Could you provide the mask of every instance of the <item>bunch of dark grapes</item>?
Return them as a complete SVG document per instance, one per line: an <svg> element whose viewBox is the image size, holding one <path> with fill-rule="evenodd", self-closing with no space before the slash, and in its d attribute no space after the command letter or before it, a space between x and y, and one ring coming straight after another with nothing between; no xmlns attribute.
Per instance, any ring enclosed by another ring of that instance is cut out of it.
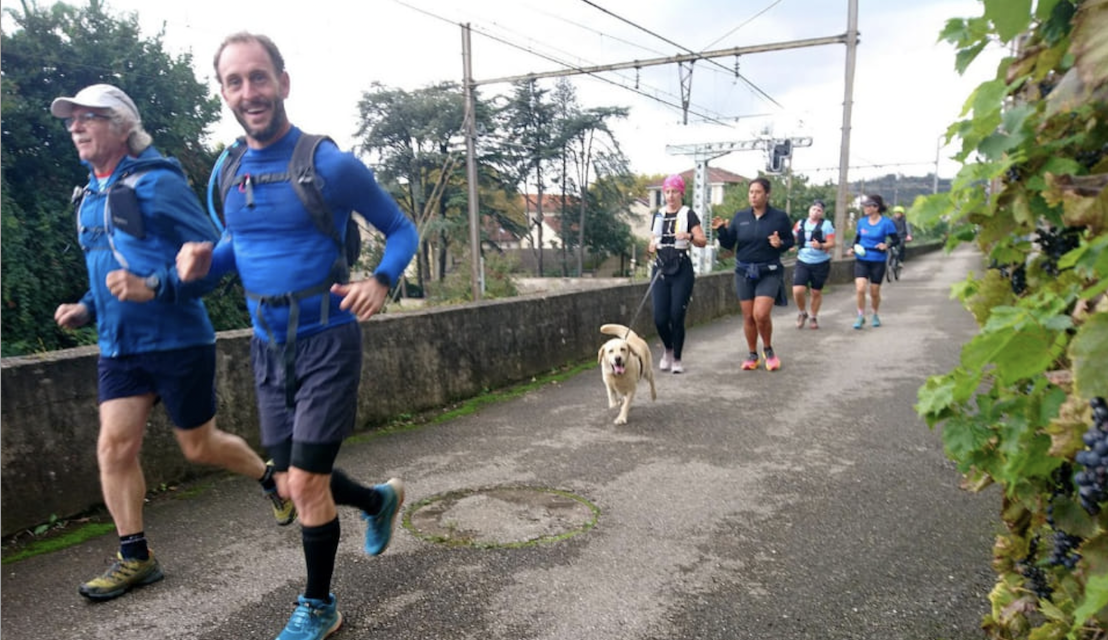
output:
<svg viewBox="0 0 1108 640"><path fill-rule="evenodd" d="M1075 227L1050 228L1038 227L1036 230L1038 243L1045 257L1042 264L1043 271L1050 277L1057 277L1060 273L1057 266L1058 260L1071 250L1077 248L1080 244L1080 238L1083 228Z"/></svg>
<svg viewBox="0 0 1108 640"><path fill-rule="evenodd" d="M1084 151L1075 154L1075 160L1086 168L1091 169L1106 155L1108 155L1108 142L1099 149Z"/></svg>
<svg viewBox="0 0 1108 640"><path fill-rule="evenodd" d="M1035 559L1038 549L1039 536L1035 536L1030 542L1027 556L1016 563L1021 575L1025 578L1027 587L1040 599L1049 600L1052 594L1052 588L1048 585L1045 572L1035 564Z"/></svg>
<svg viewBox="0 0 1108 640"><path fill-rule="evenodd" d="M1056 530L1054 536L1054 543L1052 553L1048 561L1049 566L1063 566L1071 571L1074 569L1081 558L1077 551L1083 541L1080 537L1068 534L1062 531Z"/></svg>
<svg viewBox="0 0 1108 640"><path fill-rule="evenodd" d="M1023 263L1010 269L1010 266L1002 266L996 267L1000 275L1005 278L1010 280L1011 287L1014 294L1018 296L1025 292L1027 287L1026 270Z"/></svg>
<svg viewBox="0 0 1108 640"><path fill-rule="evenodd" d="M1093 412L1093 426L1082 436L1086 448L1076 454L1075 461L1085 469L1074 474L1073 481L1077 485L1080 504L1089 514L1095 516L1101 511L1101 503L1108 499L1108 406L1103 398L1097 397L1089 401Z"/></svg>

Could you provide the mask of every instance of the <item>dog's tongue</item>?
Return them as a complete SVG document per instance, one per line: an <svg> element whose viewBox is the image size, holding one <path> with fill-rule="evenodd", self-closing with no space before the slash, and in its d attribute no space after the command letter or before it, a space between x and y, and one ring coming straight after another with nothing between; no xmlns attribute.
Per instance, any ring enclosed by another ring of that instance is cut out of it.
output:
<svg viewBox="0 0 1108 640"><path fill-rule="evenodd" d="M615 373L621 375L625 373L625 367L621 365L613 365L613 369Z"/></svg>

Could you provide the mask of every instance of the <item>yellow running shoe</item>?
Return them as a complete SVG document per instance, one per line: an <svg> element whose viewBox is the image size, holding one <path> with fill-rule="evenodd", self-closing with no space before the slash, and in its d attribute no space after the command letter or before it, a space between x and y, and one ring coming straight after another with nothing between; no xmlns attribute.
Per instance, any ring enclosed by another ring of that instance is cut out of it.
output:
<svg viewBox="0 0 1108 640"><path fill-rule="evenodd" d="M117 552L117 559L109 569L102 575L80 586L79 593L85 597L95 601L106 601L122 595L133 588L147 585L165 578L158 562L151 551L148 560L125 560Z"/></svg>

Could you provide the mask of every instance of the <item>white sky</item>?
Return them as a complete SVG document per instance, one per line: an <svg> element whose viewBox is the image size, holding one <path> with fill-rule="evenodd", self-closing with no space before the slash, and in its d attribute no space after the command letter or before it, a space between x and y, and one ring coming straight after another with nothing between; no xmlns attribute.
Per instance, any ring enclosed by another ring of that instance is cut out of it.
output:
<svg viewBox="0 0 1108 640"><path fill-rule="evenodd" d="M218 93L210 61L223 36L242 29L267 34L282 48L293 86L286 106L292 121L307 131L327 133L348 149L355 129L356 102L373 81L408 90L462 77L461 22L472 24L473 72L477 80L559 69L559 65L525 50L537 51L572 64L587 66L671 56L687 52L598 9L596 5L684 47L698 51L845 34L848 0L467 0L314 0L151 2L147 0L106 0L110 13L137 12L144 36L154 36L164 25L166 45L171 54L192 53L199 77ZM777 136L811 136L813 146L795 150L793 171L809 174L818 184L838 176L846 47L838 44L790 51L753 54L738 59L742 76L781 104L780 108L710 61L699 61L693 73L690 110L727 123L681 123L681 111L612 84L580 75L572 78L583 106L629 106L630 116L614 128L637 173L672 173L693 167L692 158L666 154L666 144L741 141L756 137L768 126ZM993 77L1000 51L989 52L961 78L954 70L954 48L936 40L947 18L981 16L979 0L860 0L851 148L851 180L890 173L922 175L933 171L939 135L958 117L963 103L977 83ZM676 64L643 69L638 77L640 90L679 105L680 83ZM713 165L751 176L766 164L763 153L742 151L712 161ZM228 141L241 132L227 108L213 138ZM635 71L605 73L610 81L634 87ZM957 169L946 149L939 170L941 177L951 177ZM510 90L507 84L481 86L484 97ZM733 71L736 59L716 58L715 62ZM489 34L522 48L512 48L482 34Z"/></svg>

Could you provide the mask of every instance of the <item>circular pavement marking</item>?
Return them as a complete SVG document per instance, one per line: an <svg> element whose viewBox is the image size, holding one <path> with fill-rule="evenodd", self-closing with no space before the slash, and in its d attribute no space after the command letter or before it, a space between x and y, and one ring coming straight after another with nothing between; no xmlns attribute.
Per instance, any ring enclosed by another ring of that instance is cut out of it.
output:
<svg viewBox="0 0 1108 640"><path fill-rule="evenodd" d="M466 546L482 548L509 548L560 541L592 529L599 515L599 509L586 499L568 492L551 488L524 486L501 486L451 492L429 497L413 505L404 514L403 525L416 536L427 541L455 546Z"/></svg>

